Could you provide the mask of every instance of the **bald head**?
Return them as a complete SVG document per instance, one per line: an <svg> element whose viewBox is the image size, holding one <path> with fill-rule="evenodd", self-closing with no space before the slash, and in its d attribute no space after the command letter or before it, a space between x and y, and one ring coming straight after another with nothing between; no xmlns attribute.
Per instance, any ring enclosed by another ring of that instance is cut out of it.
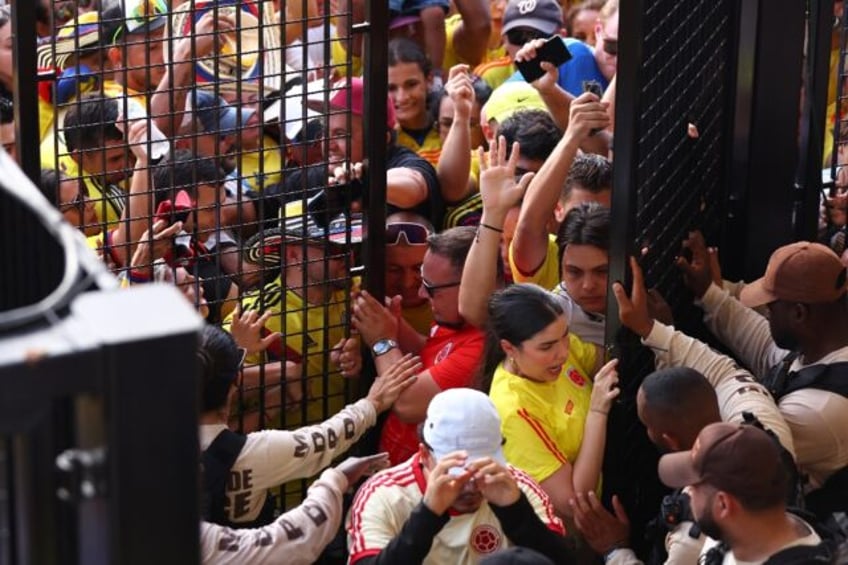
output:
<svg viewBox="0 0 848 565"><path fill-rule="evenodd" d="M637 408L639 417L648 430L649 438L662 449L673 451L690 449L701 429L708 424L721 421L716 393L709 381L698 371L685 367L676 367L657 371L647 376L640 387L637 397Z"/></svg>

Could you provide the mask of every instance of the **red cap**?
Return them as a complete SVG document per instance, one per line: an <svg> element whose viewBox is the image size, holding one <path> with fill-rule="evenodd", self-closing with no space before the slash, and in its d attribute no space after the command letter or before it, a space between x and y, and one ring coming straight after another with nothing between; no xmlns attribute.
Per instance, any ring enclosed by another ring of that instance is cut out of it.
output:
<svg viewBox="0 0 848 565"><path fill-rule="evenodd" d="M355 77L350 79L343 79L335 83L332 88L335 92L329 101L330 107L339 110L350 110L352 114L364 117L364 83L362 78ZM390 130L395 128L396 122L394 107L391 99L387 97L386 105L387 119L387 126Z"/></svg>

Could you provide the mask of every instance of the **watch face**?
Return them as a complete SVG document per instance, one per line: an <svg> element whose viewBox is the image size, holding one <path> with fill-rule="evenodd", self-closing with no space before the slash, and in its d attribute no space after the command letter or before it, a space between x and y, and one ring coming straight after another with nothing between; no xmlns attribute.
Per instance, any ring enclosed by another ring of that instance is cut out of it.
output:
<svg viewBox="0 0 848 565"><path fill-rule="evenodd" d="M374 344L373 349L374 353L379 356L386 353L392 349L395 345L393 341L389 340L380 340Z"/></svg>

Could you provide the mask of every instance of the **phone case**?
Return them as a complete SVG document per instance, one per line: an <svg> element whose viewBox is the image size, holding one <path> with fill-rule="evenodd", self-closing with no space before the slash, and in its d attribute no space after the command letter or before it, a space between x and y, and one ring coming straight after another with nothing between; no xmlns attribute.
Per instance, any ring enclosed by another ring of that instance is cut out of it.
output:
<svg viewBox="0 0 848 565"><path fill-rule="evenodd" d="M545 41L544 45L537 50L537 56L533 59L529 61L522 61L516 63L517 68L527 82L532 82L542 77L546 73L539 64L543 61L549 62L558 67L571 59L571 55L562 39L558 36L554 36Z"/></svg>

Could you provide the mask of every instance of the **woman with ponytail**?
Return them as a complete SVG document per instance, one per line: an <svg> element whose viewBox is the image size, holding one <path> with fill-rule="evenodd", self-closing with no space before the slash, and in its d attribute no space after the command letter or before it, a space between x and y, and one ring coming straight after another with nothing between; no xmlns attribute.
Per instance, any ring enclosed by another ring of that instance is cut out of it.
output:
<svg viewBox="0 0 848 565"><path fill-rule="evenodd" d="M569 333L566 316L559 298L536 285L516 284L495 293L489 300L487 341L480 380L481 388L489 393L501 416L505 455L508 462L530 474L550 496L558 513L567 518L571 513L569 502L575 493L596 490L599 486L606 436L607 417L612 403L619 392L615 360L600 368L595 348Z"/></svg>

